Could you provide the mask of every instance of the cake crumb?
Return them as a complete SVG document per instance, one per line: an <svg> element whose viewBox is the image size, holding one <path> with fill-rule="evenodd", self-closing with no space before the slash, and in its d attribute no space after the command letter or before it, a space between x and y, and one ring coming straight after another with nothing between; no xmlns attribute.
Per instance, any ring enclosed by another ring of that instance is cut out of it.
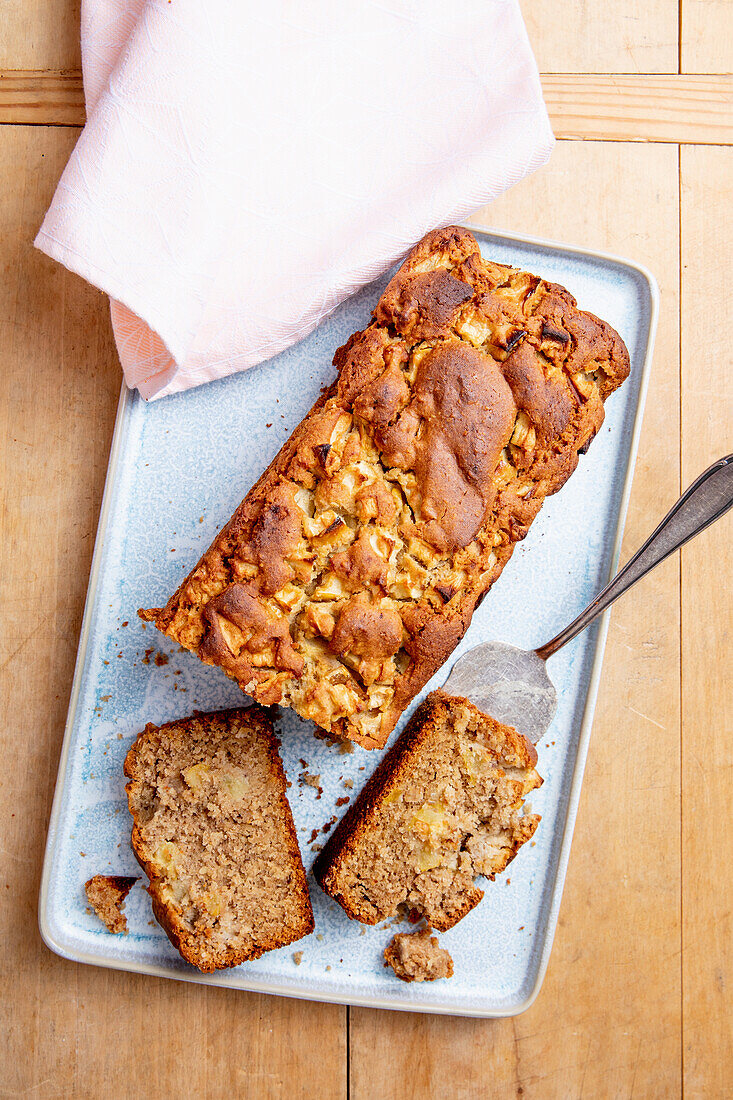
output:
<svg viewBox="0 0 733 1100"><path fill-rule="evenodd" d="M155 654L154 659L156 666L160 667L168 664L169 659L167 655L161 652Z"/></svg>
<svg viewBox="0 0 733 1100"><path fill-rule="evenodd" d="M301 965L303 957L303 951L301 950L293 953L293 958L295 965Z"/></svg>
<svg viewBox="0 0 733 1100"><path fill-rule="evenodd" d="M350 754L354 753L354 746L353 742L347 739L345 739L339 742L339 752L341 755Z"/></svg>
<svg viewBox="0 0 733 1100"><path fill-rule="evenodd" d="M323 789L320 782L321 778L320 773L316 774L312 774L307 771L302 771L298 780L299 785L302 786L307 785L317 790L316 800L320 799L323 793Z"/></svg>
<svg viewBox="0 0 733 1100"><path fill-rule="evenodd" d="M349 790L353 789L354 783L353 785L353 780L349 779L345 779L343 783L344 787Z"/></svg>
<svg viewBox="0 0 733 1100"><path fill-rule="evenodd" d="M337 799L335 805L338 807L348 804L350 800L349 796L344 796Z"/></svg>
<svg viewBox="0 0 733 1100"><path fill-rule="evenodd" d="M429 927L423 930L410 933L397 933L384 951L385 965L389 965L398 978L406 982L432 981L453 976L453 961L448 951L440 947L438 938L432 935Z"/></svg>
<svg viewBox="0 0 733 1100"><path fill-rule="evenodd" d="M125 876L113 876L97 874L85 883L85 892L94 912L104 924L111 934L127 933L127 922L122 910L127 895L138 878Z"/></svg>

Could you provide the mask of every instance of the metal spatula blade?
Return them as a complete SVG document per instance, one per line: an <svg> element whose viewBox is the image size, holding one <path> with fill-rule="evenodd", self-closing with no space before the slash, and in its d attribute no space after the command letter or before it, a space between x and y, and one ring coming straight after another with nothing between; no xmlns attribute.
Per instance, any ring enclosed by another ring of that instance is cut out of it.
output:
<svg viewBox="0 0 733 1100"><path fill-rule="evenodd" d="M445 692L467 697L480 709L502 723L512 725L535 744L546 732L557 709L557 694L546 668L546 660L585 628L620 596L657 565L733 507L733 455L728 455L706 469L682 496L639 550L603 590L560 634L538 649L528 651L502 642L487 642L472 648L457 661L444 685Z"/></svg>
<svg viewBox="0 0 733 1100"><path fill-rule="evenodd" d="M487 642L473 648L456 662L443 689L452 694L469 698L478 708L504 724L513 726L534 743L541 738L551 723L557 708L557 695L543 660L533 651L526 651L502 642Z"/></svg>

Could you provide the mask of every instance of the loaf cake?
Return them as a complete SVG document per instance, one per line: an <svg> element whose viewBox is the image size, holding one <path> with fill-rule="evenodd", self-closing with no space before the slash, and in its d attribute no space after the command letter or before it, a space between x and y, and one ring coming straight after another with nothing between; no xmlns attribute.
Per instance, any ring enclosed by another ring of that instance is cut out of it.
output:
<svg viewBox="0 0 733 1100"><path fill-rule="evenodd" d="M155 916L185 960L206 972L240 963L297 940L313 930L313 917L306 879L286 791L286 782L271 721L259 706L194 716L157 727L149 724L130 749L125 762L129 808L133 818L132 847L150 882L149 888Z"/></svg>
<svg viewBox="0 0 733 1100"><path fill-rule="evenodd" d="M139 880L135 877L97 874L85 883L85 893L94 912L111 934L127 933L127 920L122 910L126 898L134 883Z"/></svg>
<svg viewBox="0 0 733 1100"><path fill-rule="evenodd" d="M260 703L287 705L331 734L369 748L382 747L403 710L450 654L467 629L477 603L495 581L546 498L565 483L603 421L603 401L629 374L629 358L621 338L606 323L578 309L571 293L534 275L483 259L475 238L462 228L433 231L415 247L379 299L372 322L335 354L338 378L302 422L165 607L140 611L142 617L206 662L220 666Z"/></svg>
<svg viewBox="0 0 733 1100"><path fill-rule="evenodd" d="M492 880L512 860L520 847L533 836L540 819L537 814L522 813L525 796L542 782L535 768L537 757L534 747L519 733L483 714L467 700L438 691L427 697L337 827L314 864L314 874L321 887L344 908L349 917L371 925L395 915L401 905L418 911L432 927L444 932L464 917L484 896L473 880L480 874Z"/></svg>
<svg viewBox="0 0 733 1100"><path fill-rule="evenodd" d="M454 972L453 961L448 951L440 947L437 937L432 936L430 928L410 933L396 933L384 951L384 958L397 977L406 982L432 981L452 977Z"/></svg>

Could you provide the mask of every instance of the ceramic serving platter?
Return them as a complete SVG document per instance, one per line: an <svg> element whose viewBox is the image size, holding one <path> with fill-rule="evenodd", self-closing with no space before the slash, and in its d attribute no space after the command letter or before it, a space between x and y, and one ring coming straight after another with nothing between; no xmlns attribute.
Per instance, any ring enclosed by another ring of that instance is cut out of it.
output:
<svg viewBox="0 0 733 1100"><path fill-rule="evenodd" d="M543 786L530 800L543 819L534 839L487 889L482 903L440 940L454 958L455 976L447 981L405 985L382 966L382 951L399 924L365 928L349 920L309 877L316 931L302 941L234 969L204 976L183 962L153 919L143 877L127 898L128 935L110 935L87 907L83 883L95 873L140 874L131 849L123 772L124 757L135 736L149 721L158 724L193 712L242 704L242 693L220 670L204 665L137 619L138 607L161 605L191 567L333 375L333 351L366 322L387 277L352 297L296 347L245 373L149 404L125 389L121 395L97 537L46 852L40 900L40 929L49 948L72 960L191 981L325 1001L471 1016L504 1016L522 1012L536 996L546 967L558 914L600 673L608 620L603 619L548 662L560 698L556 719L538 749ZM479 611L455 656L483 640L498 639L529 648L545 642L570 620L604 584L616 565L638 438L657 309L657 287L648 272L626 261L554 244L475 231L486 257L521 267L568 287L582 306L607 320L621 333L631 353L631 377L607 403L605 424L565 488L548 502ZM358 749L349 754L312 736L312 725L282 711L279 727L292 807L307 870L328 827L344 810L337 800L356 796L382 754ZM321 790L302 781L303 772L319 776ZM451 661L424 690L441 685Z"/></svg>

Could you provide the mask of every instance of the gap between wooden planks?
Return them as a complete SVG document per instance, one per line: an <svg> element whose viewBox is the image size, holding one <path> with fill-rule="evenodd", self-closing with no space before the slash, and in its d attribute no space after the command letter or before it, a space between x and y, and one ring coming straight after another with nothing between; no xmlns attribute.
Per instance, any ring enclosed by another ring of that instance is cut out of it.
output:
<svg viewBox="0 0 733 1100"><path fill-rule="evenodd" d="M544 74L542 84L553 127L558 138L730 145L733 141L733 75L665 75ZM85 120L83 84L80 72L0 69L0 123L81 126Z"/></svg>

